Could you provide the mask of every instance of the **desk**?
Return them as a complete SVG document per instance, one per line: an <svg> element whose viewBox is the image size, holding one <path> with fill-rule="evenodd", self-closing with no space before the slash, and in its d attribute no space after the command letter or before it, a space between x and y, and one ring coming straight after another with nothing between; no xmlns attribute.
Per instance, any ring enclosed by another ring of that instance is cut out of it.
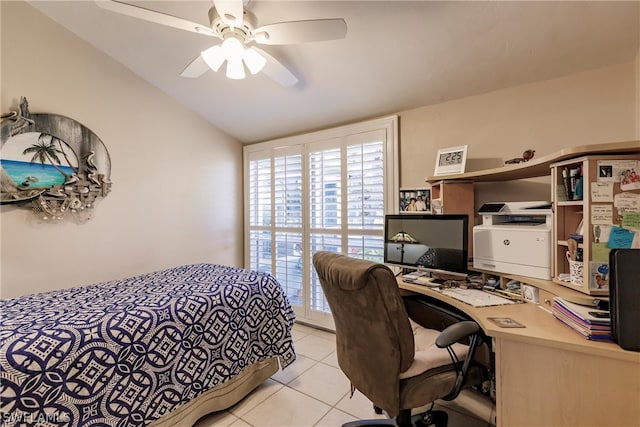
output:
<svg viewBox="0 0 640 427"><path fill-rule="evenodd" d="M498 427L534 426L538 427L629 426L640 426L640 353L623 350L614 343L595 342L587 340L554 318L552 314L533 303L486 307L473 307L424 286L404 282L399 278L399 286L404 294L419 294L428 296L461 310L478 323L492 340L496 366L496 414ZM509 317L523 324L527 328L501 328L489 321L488 317Z"/></svg>

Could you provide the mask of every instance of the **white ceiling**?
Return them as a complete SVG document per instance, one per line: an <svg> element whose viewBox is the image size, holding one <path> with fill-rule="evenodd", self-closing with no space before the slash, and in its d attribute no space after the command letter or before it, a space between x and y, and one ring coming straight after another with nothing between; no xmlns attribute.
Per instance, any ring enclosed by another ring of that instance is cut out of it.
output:
<svg viewBox="0 0 640 427"><path fill-rule="evenodd" d="M469 2L447 1L253 1L247 6L257 17L259 25L285 21L343 17L349 29L345 39L296 45L262 47L290 68L301 80L295 87L283 88L262 74L236 81L227 79L222 72L209 71L197 79L180 78L179 73L203 50L218 43L218 39L138 20L99 8L93 1L28 1L35 7L238 140L248 143L315 130L534 81L542 80L635 59L640 43L640 2L533 1L529 2L475 1ZM135 4L207 25L207 12L213 3L209 1L130 1Z"/></svg>

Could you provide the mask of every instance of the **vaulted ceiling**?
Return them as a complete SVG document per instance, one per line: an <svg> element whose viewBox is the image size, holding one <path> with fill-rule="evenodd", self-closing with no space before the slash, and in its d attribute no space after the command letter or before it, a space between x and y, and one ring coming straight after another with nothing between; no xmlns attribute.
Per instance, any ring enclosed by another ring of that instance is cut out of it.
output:
<svg viewBox="0 0 640 427"><path fill-rule="evenodd" d="M180 78L181 71L203 50L221 41L213 38L136 19L102 9L92 1L28 1L35 7L230 135L245 143L255 142L328 127L535 81L543 80L634 59L640 44L640 2L527 1L255 1L245 2L245 7L255 14L260 25L277 22L324 18L345 18L348 29L345 39L290 45L262 47L292 70L300 82L292 87L282 87L263 74L249 75L244 81L225 78L224 68L217 73L210 70L197 79ZM207 12L212 5L210 1L126 1L208 26Z"/></svg>

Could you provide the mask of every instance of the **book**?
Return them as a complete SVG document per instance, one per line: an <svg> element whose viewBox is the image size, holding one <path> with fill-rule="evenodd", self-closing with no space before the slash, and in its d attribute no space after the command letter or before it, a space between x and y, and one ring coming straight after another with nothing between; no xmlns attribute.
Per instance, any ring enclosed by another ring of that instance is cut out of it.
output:
<svg viewBox="0 0 640 427"><path fill-rule="evenodd" d="M559 320L589 340L612 341L611 325L611 321L609 312L605 310L600 310L595 307L581 305L569 302L558 297L554 297L554 302L552 308L552 312L555 318Z"/></svg>

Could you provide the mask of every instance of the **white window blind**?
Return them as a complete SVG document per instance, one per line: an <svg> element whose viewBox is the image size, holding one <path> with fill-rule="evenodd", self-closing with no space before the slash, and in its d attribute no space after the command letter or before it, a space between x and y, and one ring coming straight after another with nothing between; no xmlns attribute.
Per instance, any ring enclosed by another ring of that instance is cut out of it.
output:
<svg viewBox="0 0 640 427"><path fill-rule="evenodd" d="M302 227L302 155L293 155L278 157L274 158L274 203L276 210L276 226L291 226Z"/></svg>
<svg viewBox="0 0 640 427"><path fill-rule="evenodd" d="M310 205L310 226L313 228L338 228L341 224L341 154L339 149L330 149L323 151L317 151L310 153L309 157Z"/></svg>
<svg viewBox="0 0 640 427"><path fill-rule="evenodd" d="M249 188L250 206L250 222L251 226L266 226L271 225L271 159L260 159L249 163L250 184Z"/></svg>
<svg viewBox="0 0 640 427"><path fill-rule="evenodd" d="M284 288L299 320L332 328L332 321L327 303L312 265L312 257L315 252L323 250L346 254L350 256L382 262L384 216L386 212L393 212L397 201L396 156L395 138L397 119L394 117L307 135L245 147L245 182L247 206L246 235L246 263L249 268L272 273Z"/></svg>

